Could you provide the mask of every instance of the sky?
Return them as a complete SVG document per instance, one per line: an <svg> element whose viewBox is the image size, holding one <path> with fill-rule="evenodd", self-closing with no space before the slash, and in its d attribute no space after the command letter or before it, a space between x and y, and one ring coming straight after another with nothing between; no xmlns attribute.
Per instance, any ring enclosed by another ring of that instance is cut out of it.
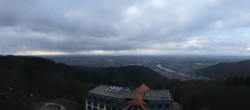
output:
<svg viewBox="0 0 250 110"><path fill-rule="evenodd" d="M0 54L5 55L9 54L16 55L177 55L250 55L250 0L243 0L239 1L235 0L0 0Z"/></svg>

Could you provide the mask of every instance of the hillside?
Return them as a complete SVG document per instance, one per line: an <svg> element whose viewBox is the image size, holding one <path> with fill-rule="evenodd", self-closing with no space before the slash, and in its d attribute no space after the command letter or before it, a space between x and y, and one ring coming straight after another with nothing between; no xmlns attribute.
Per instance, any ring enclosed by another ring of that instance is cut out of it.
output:
<svg viewBox="0 0 250 110"><path fill-rule="evenodd" d="M236 109L245 110L249 110L250 107L249 102L250 94L249 96L250 88L250 77L246 78L229 78L225 80L195 81L187 81L169 80L165 78L148 68L139 66L127 66L103 68L97 68L82 66L71 66L54 62L43 58L35 57L13 56L0 56L0 110L40 110L39 107L45 102L56 101L68 108L76 110L83 110L84 106L83 101L88 91L100 84L118 85L122 86L136 87L142 83L148 84L151 89L160 89L162 88L170 90L174 99L182 105L185 110L238 110ZM235 71L239 70L238 68L245 67L242 65L248 65L249 61L244 61L239 63ZM230 69L224 68L229 70L235 67L230 65ZM222 66L226 64L218 64Z"/></svg>
<svg viewBox="0 0 250 110"><path fill-rule="evenodd" d="M62 99L71 102L68 106L74 108L78 108L82 106L82 101L86 95L89 90L95 87L100 84L118 85L123 86L135 87L143 83L149 84L149 86L156 86L168 80L157 73L145 67L135 66L114 67L106 68L96 68L76 66L71 66L54 62L50 60L42 58L36 57L14 56L0 56L0 110L28 110L38 106L37 104L43 102L53 100Z"/></svg>
<svg viewBox="0 0 250 110"><path fill-rule="evenodd" d="M81 66L74 66L80 69L81 71L85 73L86 74L78 74L83 76L77 76L79 77L83 77L85 78L87 82L93 82L97 84L107 84L111 85L113 84L121 86L136 87L141 84L144 83L150 86L154 86L158 84L165 83L169 80L165 77L164 77L158 73L146 67L138 66L127 66L115 67L97 68L93 68Z"/></svg>
<svg viewBox="0 0 250 110"><path fill-rule="evenodd" d="M73 104L69 106L79 106L77 103L83 99L88 90L96 86L96 85L82 81L77 80L74 76L81 73L81 71L69 66L63 64L59 64L54 62L50 60L45 59L36 57L12 56L0 56L0 110L27 110L34 109L42 103L51 100L61 99L65 99Z"/></svg>
<svg viewBox="0 0 250 110"><path fill-rule="evenodd" d="M244 61L228 63L222 63L215 65L211 66L201 69L200 70L196 72L196 74L201 75L212 78L223 78L232 77L236 77L240 76L238 77L250 76L250 60L246 60Z"/></svg>

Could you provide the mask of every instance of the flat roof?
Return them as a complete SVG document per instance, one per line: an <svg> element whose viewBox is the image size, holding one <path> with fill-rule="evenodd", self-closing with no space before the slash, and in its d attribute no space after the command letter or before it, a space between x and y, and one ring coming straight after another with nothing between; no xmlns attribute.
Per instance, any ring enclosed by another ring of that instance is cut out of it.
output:
<svg viewBox="0 0 250 110"><path fill-rule="evenodd" d="M88 92L90 93L106 96L117 98L133 98L135 94L136 90L124 91L129 88L124 87L110 86L105 85L101 85L95 88ZM171 98L168 90L150 90L146 92L143 98L145 100L171 100ZM114 88L114 91L112 91L108 90L112 87Z"/></svg>
<svg viewBox="0 0 250 110"><path fill-rule="evenodd" d="M113 97L122 98L127 98L125 97L133 93L132 91L122 92L116 92L106 91L107 87L108 88L112 86L102 85L99 86L95 88L88 92L91 93L92 93L100 95Z"/></svg>
<svg viewBox="0 0 250 110"><path fill-rule="evenodd" d="M150 90L146 92L143 98L143 99L158 100L167 100L165 99L170 100L171 100L169 91L167 90Z"/></svg>

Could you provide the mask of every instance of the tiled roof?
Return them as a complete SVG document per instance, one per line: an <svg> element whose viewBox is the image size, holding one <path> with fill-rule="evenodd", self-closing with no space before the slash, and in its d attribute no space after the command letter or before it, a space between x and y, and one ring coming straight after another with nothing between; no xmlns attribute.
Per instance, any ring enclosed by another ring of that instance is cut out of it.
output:
<svg viewBox="0 0 250 110"><path fill-rule="evenodd" d="M143 100L144 95L147 91L151 90L144 84L142 84L138 89L137 87L136 92L132 100L128 102L128 106L126 108L130 107L131 106L140 106L143 110L147 110L146 104Z"/></svg>

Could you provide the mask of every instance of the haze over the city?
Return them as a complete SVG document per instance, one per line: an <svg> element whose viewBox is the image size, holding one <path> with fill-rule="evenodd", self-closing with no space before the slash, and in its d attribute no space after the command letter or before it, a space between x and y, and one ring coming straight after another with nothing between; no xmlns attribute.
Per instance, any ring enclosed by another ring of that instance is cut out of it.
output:
<svg viewBox="0 0 250 110"><path fill-rule="evenodd" d="M142 0L67 0L0 0L0 54L29 55L171 55L176 54L187 55L250 55L250 6L249 8L250 1L244 0L241 1L231 0Z"/></svg>

